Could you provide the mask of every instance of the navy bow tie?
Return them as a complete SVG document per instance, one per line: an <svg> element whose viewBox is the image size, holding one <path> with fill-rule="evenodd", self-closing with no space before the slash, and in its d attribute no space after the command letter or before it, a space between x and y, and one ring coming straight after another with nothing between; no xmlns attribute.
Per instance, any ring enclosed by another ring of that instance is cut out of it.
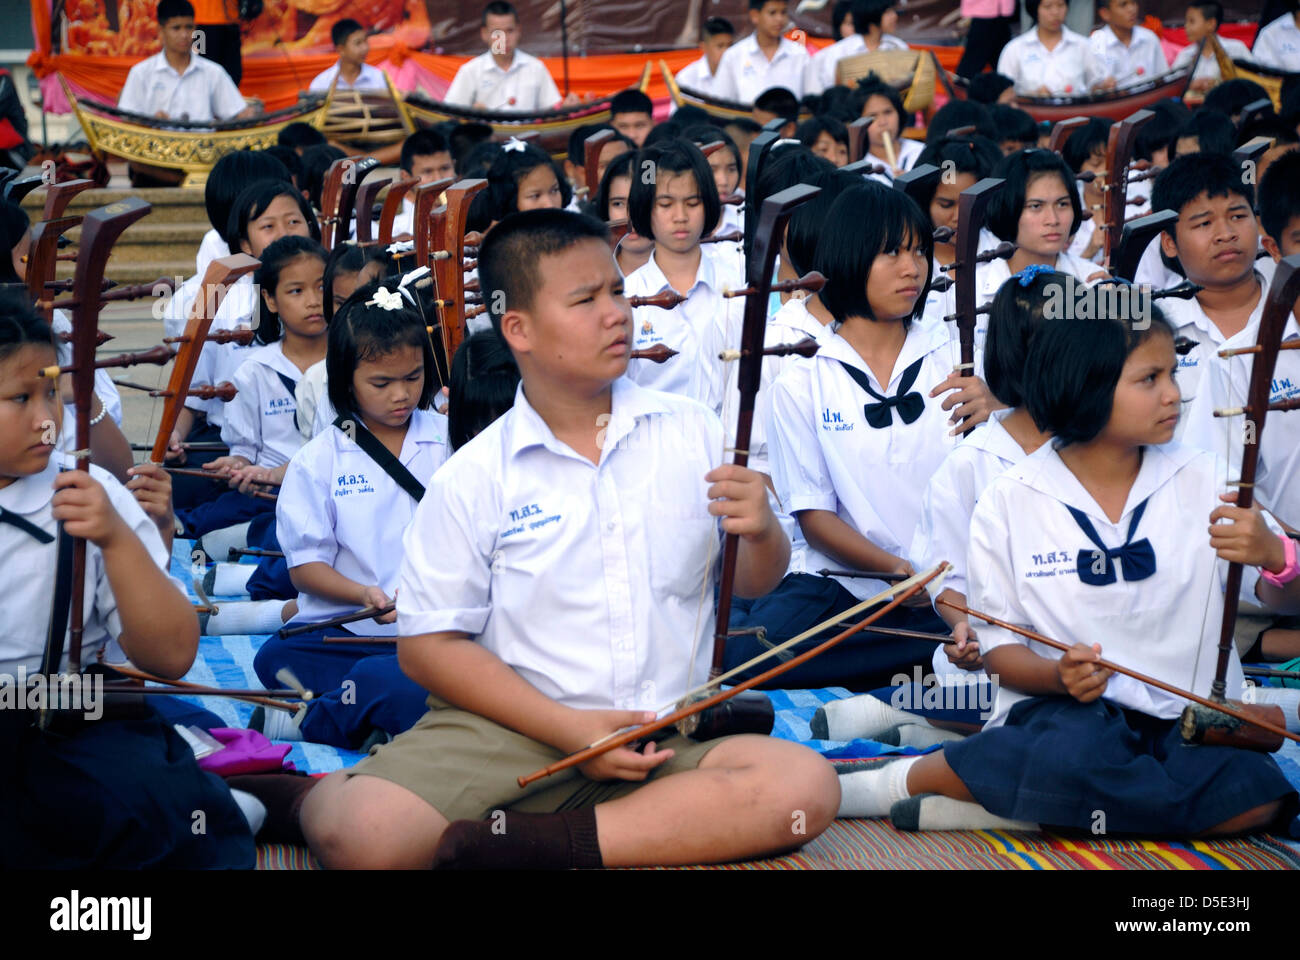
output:
<svg viewBox="0 0 1300 960"><path fill-rule="evenodd" d="M920 393L910 390L919 374L924 358L920 358L904 370L900 379L898 391L894 396L886 397L876 392L863 372L843 361L838 361L861 388L879 402L864 405L864 414L869 426L876 429L888 428L893 422L892 409L897 408L899 416L904 424L910 424L920 417L924 409L924 399Z"/></svg>
<svg viewBox="0 0 1300 960"><path fill-rule="evenodd" d="M19 515L0 507L0 523L7 523L25 532L42 544L49 544L56 538L25 519Z"/></svg>
<svg viewBox="0 0 1300 960"><path fill-rule="evenodd" d="M1082 583L1097 586L1105 586L1116 582L1115 559L1121 562L1124 579L1130 583L1148 578L1156 572L1156 556L1148 538L1133 543L1132 539L1145 510L1148 501L1144 500L1134 511L1129 526L1124 545L1113 549L1107 548L1097 534L1093 525L1086 515L1073 507L1066 507L1082 531L1095 545L1097 549L1080 549L1077 556L1077 572Z"/></svg>

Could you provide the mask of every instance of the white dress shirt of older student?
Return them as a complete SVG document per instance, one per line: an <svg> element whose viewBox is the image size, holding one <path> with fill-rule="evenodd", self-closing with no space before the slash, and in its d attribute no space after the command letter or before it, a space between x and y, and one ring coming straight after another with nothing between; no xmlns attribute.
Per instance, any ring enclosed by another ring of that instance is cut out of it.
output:
<svg viewBox="0 0 1300 960"><path fill-rule="evenodd" d="M716 74L710 71L707 56L702 56L697 60L692 62L677 73L675 77L677 84L692 91L710 94L714 94Z"/></svg>
<svg viewBox="0 0 1300 960"><path fill-rule="evenodd" d="M783 87L790 90L798 98L802 98L804 91L804 74L809 58L806 47L783 36L770 62L759 47L756 34L752 34L728 48L719 64L714 83L714 95L719 98L750 105L762 92L774 87Z"/></svg>
<svg viewBox="0 0 1300 960"><path fill-rule="evenodd" d="M1154 32L1140 25L1134 26L1129 44L1124 44L1110 26L1106 25L1093 32L1089 37L1094 57L1103 67L1107 76L1114 78L1117 87L1125 87L1144 82L1168 71L1169 65L1159 39Z"/></svg>
<svg viewBox="0 0 1300 960"><path fill-rule="evenodd" d="M968 603L972 608L1065 642L1101 642L1103 657L1205 696L1214 678L1227 563L1216 559L1205 532L1206 522L1227 482L1226 464L1209 453L1174 442L1145 448L1141 467L1118 522L1112 522L1061 459L1050 441L993 480L976 504L970 528ZM1135 509L1145 501L1147 505L1132 539L1149 541L1156 557L1156 573L1139 581L1126 580L1120 559L1114 583L1098 587L1079 580L1078 551L1096 551L1067 508L1084 513L1105 545L1124 545ZM1165 719L1177 718L1187 701L1117 673L1110 677L1103 697L1112 703ZM993 626L980 625L979 640L984 652L1012 643L1026 645L1041 657L1056 660L1060 652ZM1010 709L1026 695L1002 685L986 728L1003 725ZM1242 670L1234 647L1227 677L1229 697L1240 697ZM1241 596L1253 599L1258 569L1245 567Z"/></svg>
<svg viewBox="0 0 1300 960"><path fill-rule="evenodd" d="M1207 49L1197 62L1192 80L1208 79L1216 83L1222 78L1217 59L1212 50ZM1251 51L1242 41L1218 35L1218 40L1225 53L1230 59L1251 62L1253 58ZM1190 44L1178 52L1171 66L1171 70L1177 71L1188 67L1196 56L1199 44Z"/></svg>
<svg viewBox="0 0 1300 960"><path fill-rule="evenodd" d="M869 50L862 34L854 33L819 51L810 57L804 73L804 95L819 94L836 84L836 67L840 60L865 53L889 50L905 50L910 48L905 42L892 35L882 35L875 51Z"/></svg>
<svg viewBox="0 0 1300 960"><path fill-rule="evenodd" d="M313 78L309 86L310 91L327 92L339 77L335 89L339 91L355 90L360 91L374 91L385 92L388 88L388 83L383 70L364 62L355 81L350 82L340 76L340 64L337 62Z"/></svg>
<svg viewBox="0 0 1300 960"><path fill-rule="evenodd" d="M718 355L735 341L743 322L744 298L723 298L723 291L743 287L742 278L726 270L726 259L702 253L694 284L685 294L687 299L668 310L651 306L633 308L633 350L643 350L662 343L679 353L661 364L642 359L629 360L627 377L644 387L682 395L701 402L716 413L722 409L727 372ZM625 279L625 296L651 296L673 289L653 254L649 260Z"/></svg>
<svg viewBox="0 0 1300 960"><path fill-rule="evenodd" d="M1225 358L1212 355L1200 376L1200 386L1184 417L1186 425L1182 440L1226 459L1235 478L1239 474L1246 435L1241 416L1215 417L1213 411L1246 407L1253 360L1251 354ZM1277 412L1267 415L1264 432L1260 433L1255 493L1258 502L1289 526L1300 529L1300 418L1290 412ZM1270 387L1270 404L1300 398L1300 349L1279 350ZM1258 325L1252 322L1218 349L1252 345L1258 337ZM1300 325L1293 314L1288 317L1283 333L1283 343L1300 343Z"/></svg>
<svg viewBox="0 0 1300 960"><path fill-rule="evenodd" d="M1034 26L1007 43L999 58L997 72L1013 79L1017 93L1026 96L1037 96L1040 88L1046 87L1052 96L1083 96L1106 77L1106 70L1093 53L1089 39L1064 27L1061 38L1053 50L1047 50Z"/></svg>
<svg viewBox="0 0 1300 960"><path fill-rule="evenodd" d="M1261 29L1252 48L1252 56L1255 61L1262 65L1293 72L1300 70L1300 13L1291 13L1280 17Z"/></svg>
<svg viewBox="0 0 1300 960"><path fill-rule="evenodd" d="M162 51L134 65L129 72L118 101L120 109L152 117L162 112L170 119L199 123L231 119L245 109L246 103L225 69L215 62L194 54L190 54L188 67L180 74L167 62L166 53Z"/></svg>
<svg viewBox="0 0 1300 960"><path fill-rule="evenodd" d="M560 104L561 96L553 78L541 60L521 50L515 50L509 67L504 69L498 65L492 53L486 52L461 66L443 100L454 106L471 107L479 103L487 110L529 112L552 110Z"/></svg>
<svg viewBox="0 0 1300 960"><path fill-rule="evenodd" d="M0 556L4 557L4 591L0 604L6 628L0 632L0 672L13 676L20 666L33 673L39 670L50 623L51 599L55 593L57 542L42 543L25 530L6 522L0 525ZM87 543L82 662L94 663L101 648L110 662L123 663L127 658L116 641L122 630L116 600L108 579L99 545ZM0 508L54 537L58 527L52 515L53 482L60 469L75 469L76 461L56 451L43 472L18 478L0 490ZM164 547L157 528L129 491L105 470L92 464L89 469L92 477L102 485L114 510L146 548L152 561L166 572L171 557ZM65 642L64 670L69 647Z"/></svg>
<svg viewBox="0 0 1300 960"><path fill-rule="evenodd" d="M774 385L767 434L774 487L785 510L795 516L806 509L833 512L875 546L896 556L907 557L918 524L924 488L956 442L939 399L928 399L928 392L952 372L946 331L932 324L913 322L886 385L880 383L850 344L837 334L828 338L814 357L791 366ZM904 375L918 362L920 366L908 391L919 394L925 406L912 424L904 423L897 407L890 410L890 425L874 429L867 421L864 407L877 402L844 370L844 363L865 375L878 395L888 398L898 395ZM842 586L863 600L885 588L881 580L841 579ZM809 546L807 563L812 570L841 565Z"/></svg>
<svg viewBox="0 0 1300 960"><path fill-rule="evenodd" d="M303 438L296 425L296 403L294 390L302 372L283 353L281 340L271 344L253 348L235 373L232 381L238 392L227 408L221 435L232 456L239 456L261 467L274 468L287 463L303 445Z"/></svg>
<svg viewBox="0 0 1300 960"><path fill-rule="evenodd" d="M597 464L578 456L555 437L519 388L512 408L463 447L435 473L407 531L397 597L397 633L405 637L458 630L472 637L549 698L574 708L656 709L705 679L711 656L711 601L721 529L710 513L705 474L722 461L723 428L715 414L692 400L643 388L623 377L612 385L611 413L603 428L603 453Z"/></svg>
<svg viewBox="0 0 1300 960"><path fill-rule="evenodd" d="M278 539L290 569L310 563L324 563L348 579L366 585L377 585L390 596L396 587L403 555L402 539L415 514L417 502L344 432L333 426L307 444L290 461L276 504L276 527ZM425 485L449 456L446 416L418 409L412 414L398 459L418 482ZM294 622L317 623L354 611L356 607L300 592ZM361 633L386 636L396 635L396 623L380 624L370 620L358 624Z"/></svg>

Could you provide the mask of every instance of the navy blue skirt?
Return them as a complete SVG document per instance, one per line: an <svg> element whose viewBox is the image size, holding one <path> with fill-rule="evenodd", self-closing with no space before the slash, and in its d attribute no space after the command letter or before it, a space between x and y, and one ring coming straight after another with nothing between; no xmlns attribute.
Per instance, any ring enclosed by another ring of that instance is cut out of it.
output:
<svg viewBox="0 0 1300 960"><path fill-rule="evenodd" d="M945 745L944 758L980 804L995 815L1057 827L1148 836L1195 835L1261 805L1281 799L1285 804L1278 823L1289 823L1300 807L1300 799L1270 755L1233 747L1192 745L1183 742L1176 720L1165 720L1122 708L1102 698L1086 705L1068 697L1041 697L1019 702L1010 712L1006 724Z"/></svg>

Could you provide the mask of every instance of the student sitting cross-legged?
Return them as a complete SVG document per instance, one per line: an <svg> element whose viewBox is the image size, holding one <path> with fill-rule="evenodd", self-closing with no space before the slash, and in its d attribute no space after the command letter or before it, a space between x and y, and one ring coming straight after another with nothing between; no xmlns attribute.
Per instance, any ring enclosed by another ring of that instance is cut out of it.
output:
<svg viewBox="0 0 1300 960"><path fill-rule="evenodd" d="M478 268L493 322L517 359L522 381L512 409L466 444L433 476L407 533L398 591L398 657L405 672L430 690L431 711L413 727L351 769L325 778L303 801L301 826L318 858L331 867L582 867L719 862L797 848L827 826L839 800L833 771L826 761L800 745L751 735L695 743L676 735L639 751L626 746L520 789L516 779L625 727L643 722L704 679L711 652L710 619L697 605L711 595L721 531L741 536L736 590L759 595L780 581L790 548L769 508L761 477L746 469L723 464L723 427L714 413L693 400L641 388L624 377L631 342L630 313L603 225L567 211L538 210L509 216L486 236Z"/></svg>

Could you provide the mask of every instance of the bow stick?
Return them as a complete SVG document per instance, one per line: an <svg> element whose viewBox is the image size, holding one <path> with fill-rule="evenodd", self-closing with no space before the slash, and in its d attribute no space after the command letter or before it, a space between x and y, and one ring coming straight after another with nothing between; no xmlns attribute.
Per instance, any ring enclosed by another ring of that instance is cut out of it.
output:
<svg viewBox="0 0 1300 960"><path fill-rule="evenodd" d="M105 268L112 246L126 228L149 213L152 206L137 198L130 197L93 211L82 220L82 255L78 260L73 289L79 304L72 310L72 364L70 369L75 411L75 448L72 454L76 461L76 469L89 472L91 420L90 413L94 396L95 360L100 306L97 295L102 288ZM84 625L84 605L86 570L86 540L73 537L71 604L69 619L69 664L71 672L80 673ZM44 660L44 673L53 676L61 671L64 637L51 635L48 640Z"/></svg>
<svg viewBox="0 0 1300 960"><path fill-rule="evenodd" d="M1140 128L1156 116L1151 110L1139 110L1114 125L1109 130L1106 155L1106 182L1104 186L1104 224L1099 224L1098 229L1105 229L1103 262L1105 270L1110 271L1125 220L1126 202L1130 163Z"/></svg>
<svg viewBox="0 0 1300 960"><path fill-rule="evenodd" d="M374 178L360 184L357 189L354 209L356 241L361 244L369 244L372 238L373 209L377 195L393 182L391 178Z"/></svg>
<svg viewBox="0 0 1300 960"><path fill-rule="evenodd" d="M1245 712L1223 700L1213 700L1205 698L1099 656L1095 663L1099 666L1188 700L1214 711L1226 714L1244 723L1256 726L1276 735L1300 742L1300 735L1292 734L1276 724ZM1072 648L1069 644L1020 627L992 616L945 599L940 599L935 602L950 608L1063 652L1067 652Z"/></svg>
<svg viewBox="0 0 1300 960"><path fill-rule="evenodd" d="M232 698L294 713L303 708L304 704L288 704L272 698L279 696L300 697L298 691L287 690L283 691L252 692L234 691L228 692L181 680L170 680L124 665L105 664L113 671L131 679L162 684L177 688L179 694L202 695L226 695Z"/></svg>
<svg viewBox="0 0 1300 960"><path fill-rule="evenodd" d="M369 606L354 613L340 616L327 621L281 628L278 632L281 637L285 638L309 632L341 626L358 621L386 615L395 610L395 603L382 607Z"/></svg>
<svg viewBox="0 0 1300 960"><path fill-rule="evenodd" d="M1248 417L1247 425L1253 424L1253 433L1243 445L1240 479L1229 485L1237 487L1237 506L1246 509L1252 507L1261 438L1270 404L1272 380L1278 352L1287 321L1300 294L1300 254L1293 254L1278 263L1260 321L1247 396L1247 405L1238 412ZM1241 720L1248 719L1223 707L1226 700L1226 675L1232 652L1243 570L1242 563L1232 562L1228 566L1215 677L1211 690L1212 703L1196 699L1199 704ZM1189 708L1183 713L1183 734L1185 739L1199 739L1209 731L1226 726L1219 717ZM1263 726L1253 719L1247 721Z"/></svg>
<svg viewBox="0 0 1300 960"><path fill-rule="evenodd" d="M730 673L747 669L760 661L773 658L809 636L861 610L880 603L887 597L893 596L892 600L862 621L849 627L818 645L734 686L700 700L696 700L654 721L607 737L581 750L530 774L516 778L521 789L535 781L586 762L612 750L684 721L745 691L785 673L832 648L856 633L860 632L922 590L928 583L946 573L947 565L941 564L932 570L890 588L847 611L760 655ZM720 676L702 690L724 679ZM689 694L682 700L691 700Z"/></svg>
<svg viewBox="0 0 1300 960"><path fill-rule="evenodd" d="M167 388L161 423L154 439L150 460L161 465L165 460L169 440L190 390L191 380L204 343L210 339L217 343L217 338L209 336L210 327L225 296L237 280L256 269L260 262L245 254L239 253L212 261L208 266L182 335L169 341L179 342Z"/></svg>

